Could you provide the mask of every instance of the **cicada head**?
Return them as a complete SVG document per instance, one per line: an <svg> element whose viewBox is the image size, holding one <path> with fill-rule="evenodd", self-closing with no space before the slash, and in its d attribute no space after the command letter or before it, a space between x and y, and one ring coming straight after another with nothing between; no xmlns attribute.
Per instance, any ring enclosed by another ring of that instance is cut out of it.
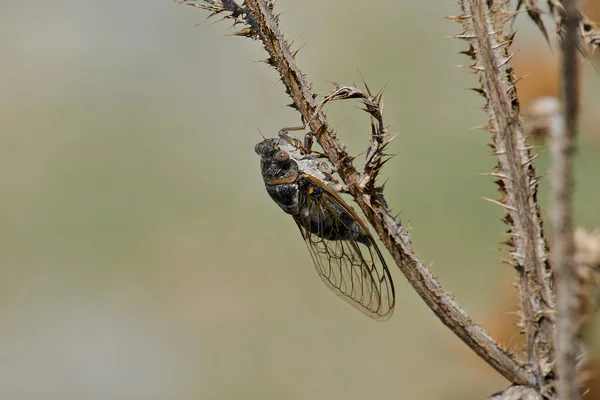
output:
<svg viewBox="0 0 600 400"><path fill-rule="evenodd" d="M282 139L276 138L268 138L259 143L255 147L255 152L261 156L261 168L264 181L268 184L289 183L295 181L298 175L299 168L294 156L295 149Z"/></svg>

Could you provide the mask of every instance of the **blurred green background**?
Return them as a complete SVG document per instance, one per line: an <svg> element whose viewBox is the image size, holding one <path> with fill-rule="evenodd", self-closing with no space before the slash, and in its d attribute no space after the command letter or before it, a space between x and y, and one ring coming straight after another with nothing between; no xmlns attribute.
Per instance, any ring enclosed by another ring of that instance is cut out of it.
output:
<svg viewBox="0 0 600 400"><path fill-rule="evenodd" d="M399 296L394 317L387 323L375 323L338 299L320 282L295 224L267 197L253 145L261 139L256 127L268 136L299 121L273 69L254 61L267 58L259 42L231 36L230 22L200 24L209 13L166 0L140 0L89 2L58 0L47 2L0 1L0 399L433 399L443 398L482 399L508 383L477 360L426 308L395 267L392 271ZM481 199L498 197L492 179L479 175L494 168L486 132L469 129L486 122L482 98L464 88L477 86L475 75L456 65L470 62L458 53L467 45L444 37L461 32L459 25L442 18L460 13L454 1L278 1L283 33L298 46L306 44L296 59L318 92L330 91L332 82L360 84L359 70L375 91L385 85L385 118L399 134L390 148L397 154L382 173L388 180L387 200L413 232L414 248L450 293L480 322L506 319L500 303L514 276L496 247L505 239L500 208ZM577 161L576 223L600 227L600 148L594 115L599 115L600 84L585 65L585 112ZM339 102L326 109L333 125L354 154L366 150L369 120L354 102ZM550 52L530 21L518 20L520 46ZM547 152L538 161L538 174L548 170ZM547 205L547 181L543 181L540 199ZM518 351L511 339L503 345Z"/></svg>

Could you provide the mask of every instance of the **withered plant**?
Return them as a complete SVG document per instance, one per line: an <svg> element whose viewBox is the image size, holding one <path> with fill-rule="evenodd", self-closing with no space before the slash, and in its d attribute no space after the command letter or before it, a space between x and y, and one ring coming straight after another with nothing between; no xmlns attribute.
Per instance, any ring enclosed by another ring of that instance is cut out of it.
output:
<svg viewBox="0 0 600 400"><path fill-rule="evenodd" d="M579 233L575 237L572 225L571 199L573 182L572 161L579 103L578 78L579 58L600 45L600 31L580 10L576 0L547 0L543 11L538 0L520 0L514 8L508 0L458 0L463 14L449 19L461 24L463 31L454 38L466 41L469 47L463 53L472 59L470 67L478 77L481 85L475 90L485 98L489 121L483 128L490 133L492 151L499 163L490 175L495 176L501 198L491 201L504 208L509 237L505 250L516 273L520 300L520 328L525 339L525 355L513 354L505 349L469 317L452 296L443 290L426 265L413 251L410 235L388 209L383 187L376 178L389 157L385 147L393 135L386 129L381 108L382 93L372 93L366 83L364 91L352 86L338 85L320 101L294 60L296 53L281 34L273 0L245 0L242 4L232 0L177 1L182 4L198 7L229 20L240 28L234 34L260 40L268 54L265 62L277 70L287 92L308 128L316 134L316 139L353 198L381 239L408 281L427 305L446 326L486 362L513 384L492 399L579 399L582 393L581 374L583 347L580 339L582 327L596 309L598 284L600 273L600 237L593 233ZM516 78L511 65L511 46L515 34L510 23L523 8L549 42L551 38L541 17L545 11L554 21L562 55L561 68L561 96L558 107L550 107L544 117L544 129L548 130L552 150L551 199L552 244L548 246L537 195L539 179L533 162L536 157L526 140L527 134L515 86ZM359 171L321 109L326 103L344 99L358 99L372 119L365 166Z"/></svg>

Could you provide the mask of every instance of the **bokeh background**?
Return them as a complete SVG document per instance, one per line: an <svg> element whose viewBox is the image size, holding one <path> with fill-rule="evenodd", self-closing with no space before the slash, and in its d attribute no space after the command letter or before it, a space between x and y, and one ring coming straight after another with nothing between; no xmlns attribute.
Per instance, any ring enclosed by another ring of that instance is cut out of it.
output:
<svg viewBox="0 0 600 400"><path fill-rule="evenodd" d="M61 0L42 2L2 0L0 10L0 399L172 399L482 399L508 383L474 356L428 310L394 267L398 299L395 315L388 323L375 323L341 301L320 282L293 221L265 193L253 147L262 133L272 137L279 128L300 123L273 68L254 61L267 58L259 42L231 36L230 22L203 22L209 13L166 0L143 0L89 2ZM498 196L491 178L480 175L494 168L486 132L469 129L486 123L482 97L464 89L477 86L475 75L457 65L470 62L458 53L467 45L445 37L461 32L459 25L443 18L460 13L454 1L278 1L283 33L298 46L306 44L296 59L318 92L332 89L330 82L360 84L359 70L374 90L385 86L385 118L399 134L390 149L398 155L386 166L387 199L413 233L414 249L471 315L499 336L506 347L520 351L518 333L506 322L517 308L511 268L503 263L498 243L505 240L500 208L481 199ZM576 163L575 217L578 225L600 227L600 83L590 67L584 64L582 125ZM523 15L518 22L518 73L527 76L520 89L524 100L556 93L555 59L536 28ZM354 102L329 105L328 116L353 154L366 150L369 120ZM550 158L541 143L538 173L547 172ZM544 179L539 197L546 206L549 186ZM592 339L592 351L598 354L598 343Z"/></svg>

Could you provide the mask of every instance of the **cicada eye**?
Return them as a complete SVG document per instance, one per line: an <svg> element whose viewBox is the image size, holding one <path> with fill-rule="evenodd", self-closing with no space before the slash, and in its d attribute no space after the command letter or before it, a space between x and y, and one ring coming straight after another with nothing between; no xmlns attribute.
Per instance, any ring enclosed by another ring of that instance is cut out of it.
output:
<svg viewBox="0 0 600 400"><path fill-rule="evenodd" d="M288 161L290 157L288 153L284 151L280 151L275 154L274 159L279 162L284 162Z"/></svg>

